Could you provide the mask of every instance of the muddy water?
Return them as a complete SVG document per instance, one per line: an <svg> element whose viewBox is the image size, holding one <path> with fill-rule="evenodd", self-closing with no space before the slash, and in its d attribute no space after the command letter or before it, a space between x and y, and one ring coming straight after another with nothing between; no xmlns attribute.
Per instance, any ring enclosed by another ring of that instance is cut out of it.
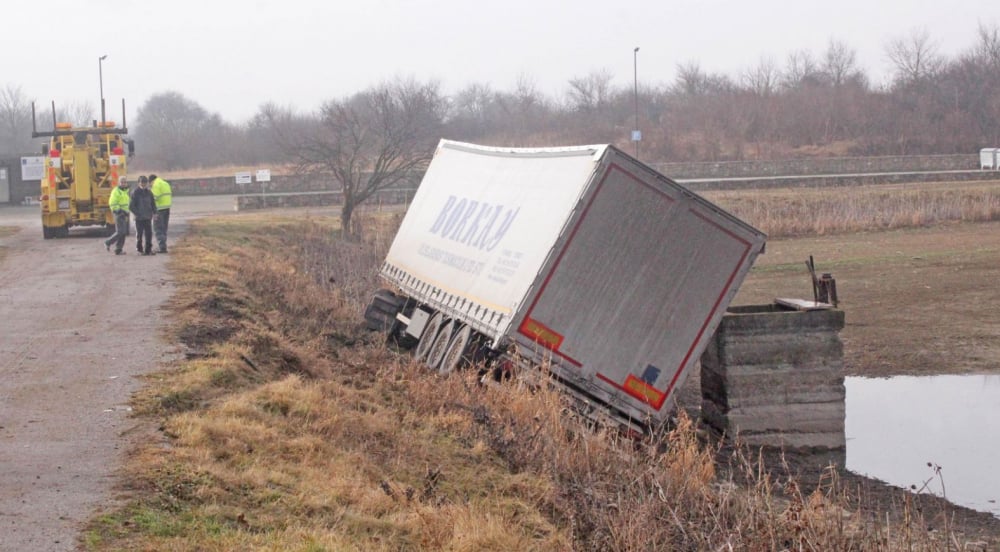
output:
<svg viewBox="0 0 1000 552"><path fill-rule="evenodd" d="M1000 516L1000 375L944 375L925 377L902 376L885 379L846 377L846 409L847 469L894 485L944 496L951 502Z"/></svg>

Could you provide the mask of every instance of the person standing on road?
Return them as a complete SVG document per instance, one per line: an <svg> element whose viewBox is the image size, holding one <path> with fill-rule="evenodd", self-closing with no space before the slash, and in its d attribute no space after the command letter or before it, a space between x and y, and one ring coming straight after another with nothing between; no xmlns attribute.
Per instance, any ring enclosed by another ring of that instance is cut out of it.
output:
<svg viewBox="0 0 1000 552"><path fill-rule="evenodd" d="M155 202L156 212L154 218L154 229L158 245L158 253L167 253L167 235L172 199L171 188L169 183L163 179L158 177L154 174L150 174L148 178L152 193Z"/></svg>
<svg viewBox="0 0 1000 552"><path fill-rule="evenodd" d="M152 220L156 211L154 196L148 186L147 176L139 176L138 188L133 191L129 207L135 219L137 235L136 247L138 252L143 255L152 255ZM143 239L145 235L145 246L143 246Z"/></svg>
<svg viewBox="0 0 1000 552"><path fill-rule="evenodd" d="M120 255L124 254L123 247L127 234L129 223L129 207L130 199L128 191L128 182L124 180L113 189L109 198L109 207L114 215L115 219L115 233L104 242L106 248L109 252L113 242L115 245L115 254Z"/></svg>

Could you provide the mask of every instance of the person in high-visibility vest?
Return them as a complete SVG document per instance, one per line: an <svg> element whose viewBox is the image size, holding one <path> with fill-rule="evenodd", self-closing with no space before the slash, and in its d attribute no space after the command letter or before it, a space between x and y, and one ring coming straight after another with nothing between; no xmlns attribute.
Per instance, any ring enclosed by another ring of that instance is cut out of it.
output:
<svg viewBox="0 0 1000 552"><path fill-rule="evenodd" d="M158 245L158 253L167 253L167 232L169 223L170 211L172 200L171 187L168 182L154 174L150 174L148 178L154 199L156 208L156 213L154 217L154 232Z"/></svg>
<svg viewBox="0 0 1000 552"><path fill-rule="evenodd" d="M130 197L128 191L129 184L124 179L120 184L113 189L109 197L109 207L114 215L115 219L115 233L104 242L107 251L111 251L111 245L115 244L115 255L124 255L123 247L129 228L129 211Z"/></svg>

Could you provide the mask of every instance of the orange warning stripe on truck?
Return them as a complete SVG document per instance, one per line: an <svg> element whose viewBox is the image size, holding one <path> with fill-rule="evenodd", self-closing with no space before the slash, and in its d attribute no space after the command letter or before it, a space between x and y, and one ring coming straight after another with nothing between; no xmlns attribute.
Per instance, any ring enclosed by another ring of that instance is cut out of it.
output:
<svg viewBox="0 0 1000 552"><path fill-rule="evenodd" d="M529 318L525 318L519 329L523 334L552 350L558 350L564 339L564 336L554 331L536 320Z"/></svg>
<svg viewBox="0 0 1000 552"><path fill-rule="evenodd" d="M664 397L664 393L653 387L631 374L629 374L623 387L626 392L642 401L654 406L659 407L662 403Z"/></svg>

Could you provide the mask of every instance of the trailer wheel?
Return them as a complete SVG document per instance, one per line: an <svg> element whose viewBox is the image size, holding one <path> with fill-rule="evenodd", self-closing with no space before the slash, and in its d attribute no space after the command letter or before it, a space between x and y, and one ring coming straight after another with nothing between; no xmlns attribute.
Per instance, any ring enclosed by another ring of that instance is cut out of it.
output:
<svg viewBox="0 0 1000 552"><path fill-rule="evenodd" d="M421 362L425 360L431 348L443 321L443 317L441 313L435 313L428 322L425 327L417 344L414 356L416 361Z"/></svg>
<svg viewBox="0 0 1000 552"><path fill-rule="evenodd" d="M461 325L458 330L450 341L439 368L439 373L444 374L448 374L466 363L469 359L468 354L472 340L472 329L467 325Z"/></svg>
<svg viewBox="0 0 1000 552"><path fill-rule="evenodd" d="M43 226L43 239L51 239L54 237L51 229L47 226Z"/></svg>
<svg viewBox="0 0 1000 552"><path fill-rule="evenodd" d="M441 328L431 347L424 365L433 370L438 368L444 357L451 339L455 326L452 321L447 321Z"/></svg>
<svg viewBox="0 0 1000 552"><path fill-rule="evenodd" d="M405 298L400 297L388 290L381 289L375 292L364 314L367 328L374 331L381 331L385 333L392 333L398 323L395 317L405 302Z"/></svg>

